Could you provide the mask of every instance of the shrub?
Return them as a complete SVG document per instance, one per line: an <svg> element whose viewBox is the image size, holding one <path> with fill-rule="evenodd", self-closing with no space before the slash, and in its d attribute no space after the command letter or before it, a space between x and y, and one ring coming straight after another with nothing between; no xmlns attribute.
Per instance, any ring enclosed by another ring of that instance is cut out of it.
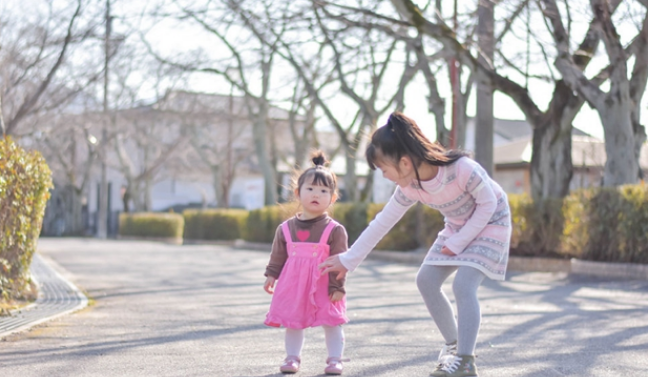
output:
<svg viewBox="0 0 648 377"><path fill-rule="evenodd" d="M421 247L429 247L434 241L439 231L443 229L444 223L442 215L437 211L429 207L422 204L417 204L406 212L402 219L397 222L394 226L376 246L377 249L390 250L399 250L403 251L412 250ZM369 221L373 220L380 211L384 208L384 204L370 204L367 214Z"/></svg>
<svg viewBox="0 0 648 377"><path fill-rule="evenodd" d="M196 210L192 209L183 211L184 223L184 238L198 240L233 240L242 238L243 231L247 220L248 212L240 209L228 209Z"/></svg>
<svg viewBox="0 0 648 377"><path fill-rule="evenodd" d="M579 251L579 257L587 260L635 263L648 263L648 189L642 185L627 185L616 188L607 188L584 191L577 194L582 203L580 209L579 217L566 235L568 244Z"/></svg>
<svg viewBox="0 0 648 377"><path fill-rule="evenodd" d="M619 189L622 199L622 207L620 213L620 223L619 234L620 238L619 247L619 260L622 262L628 262L648 264L648 188L643 185L629 185L624 186Z"/></svg>
<svg viewBox="0 0 648 377"><path fill-rule="evenodd" d="M29 268L41 229L45 206L50 195L49 191L52 187L51 172L42 155L35 151L27 152L16 144L9 138L0 141L0 291L2 300L6 301L23 298L29 293L30 287Z"/></svg>
<svg viewBox="0 0 648 377"><path fill-rule="evenodd" d="M119 219L119 236L141 237L182 239L184 227L184 219L182 215L174 213L137 213L131 214L121 213Z"/></svg>
<svg viewBox="0 0 648 377"><path fill-rule="evenodd" d="M527 195L510 195L509 200L513 228L511 244L511 255L556 257L561 256L559 252L564 228L563 199L548 199L535 202Z"/></svg>
<svg viewBox="0 0 648 377"><path fill-rule="evenodd" d="M337 203L332 207L331 215L334 219L344 226L347 232L349 245L353 244L358 237L368 224L368 219L367 212L369 205L365 203L357 203L346 202L342 203Z"/></svg>
<svg viewBox="0 0 648 377"><path fill-rule="evenodd" d="M281 223L295 214L298 209L298 204L294 202L284 204L264 207L259 209L250 211L246 221L243 233L244 240L251 242L269 243L273 242L276 230Z"/></svg>

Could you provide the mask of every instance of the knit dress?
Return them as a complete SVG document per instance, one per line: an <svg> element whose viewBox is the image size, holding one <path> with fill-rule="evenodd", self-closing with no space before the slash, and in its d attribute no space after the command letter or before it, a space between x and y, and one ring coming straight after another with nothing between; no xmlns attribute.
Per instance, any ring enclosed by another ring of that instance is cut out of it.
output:
<svg viewBox="0 0 648 377"><path fill-rule="evenodd" d="M331 220L325 229L318 243L306 242L294 242L291 237L287 222L282 223L281 227L286 243L288 258L282 270L273 295L270 307L264 323L269 326L299 329L324 325L335 326L349 322L346 313L346 297L336 302L331 302L329 295L329 275L320 273L318 265L329 256L329 246L327 242L332 230L339 224Z"/></svg>
<svg viewBox="0 0 648 377"><path fill-rule="evenodd" d="M353 271L369 253L386 233L396 224L413 204L420 202L437 210L444 216L445 226L440 232L429 250L423 263L428 265L467 266L476 268L493 280L504 280L507 267L512 226L508 200L505 192L486 172L478 163L467 157L462 157L452 164L439 167L436 177L428 181L422 181L420 187L415 180L409 186L402 188L398 186L387 204L347 252L340 254L340 261L349 271ZM448 256L440 252L443 246L448 247L457 256Z"/></svg>

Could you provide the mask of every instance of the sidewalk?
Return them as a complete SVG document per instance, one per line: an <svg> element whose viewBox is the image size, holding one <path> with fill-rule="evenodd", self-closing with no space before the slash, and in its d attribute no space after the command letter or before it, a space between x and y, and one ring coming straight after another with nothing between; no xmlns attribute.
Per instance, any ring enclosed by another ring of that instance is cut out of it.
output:
<svg viewBox="0 0 648 377"><path fill-rule="evenodd" d="M32 261L31 270L32 277L39 286L39 295L36 301L32 304L19 310L12 311L11 316L0 317L0 339L8 335L25 330L42 323L81 309L87 306L88 301L84 294L80 292L76 286L70 282L52 267L55 263L51 261L45 261L41 255L35 254Z"/></svg>
<svg viewBox="0 0 648 377"><path fill-rule="evenodd" d="M39 244L40 254L53 260L71 274L71 279L96 301L92 307L39 325L29 330L6 336L0 344L0 367L3 377L68 376L184 376L260 377L279 376L278 365L283 357L283 331L261 325L271 298L261 289L268 252L211 245L168 245L152 242L87 240L83 239L44 239ZM477 348L480 377L609 376L644 377L648 368L648 280L614 280L562 272L511 272L504 282L486 281L480 289L482 325ZM345 326L347 363L344 376L428 376L442 341L422 302L414 281L418 266L414 263L391 263L374 259L365 261L348 279L348 314L351 321ZM307 334L300 377L322 376L326 353L322 330L310 329ZM444 289L453 299L449 281Z"/></svg>

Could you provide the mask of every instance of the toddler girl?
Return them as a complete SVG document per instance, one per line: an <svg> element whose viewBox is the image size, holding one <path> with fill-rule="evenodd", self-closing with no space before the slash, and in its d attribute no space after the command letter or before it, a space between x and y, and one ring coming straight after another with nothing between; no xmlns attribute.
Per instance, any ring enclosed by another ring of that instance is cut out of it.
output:
<svg viewBox="0 0 648 377"><path fill-rule="evenodd" d="M276 231L269 263L266 268L264 289L273 296L265 325L286 328L285 345L287 356L280 367L281 373L295 373L299 370L306 327L323 326L328 352L326 374L340 375L343 369L342 362L342 355L344 347L344 335L341 325L347 323L344 281L320 274L318 265L331 255L335 255L347 250L348 240L345 228L328 216L327 209L337 200L337 180L335 174L325 167L326 159L322 152L315 152L311 158L315 166L306 170L298 177L294 192L300 203L301 212L280 225Z"/></svg>

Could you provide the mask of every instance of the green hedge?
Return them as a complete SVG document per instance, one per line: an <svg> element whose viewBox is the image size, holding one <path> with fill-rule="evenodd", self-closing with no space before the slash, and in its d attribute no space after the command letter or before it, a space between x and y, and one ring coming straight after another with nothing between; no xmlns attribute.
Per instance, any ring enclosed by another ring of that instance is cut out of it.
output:
<svg viewBox="0 0 648 377"><path fill-rule="evenodd" d="M282 205L268 206L255 210L250 211L245 224L245 228L243 232L244 241L263 243L272 243L277 228L281 223L295 214L298 210L297 203L287 203Z"/></svg>
<svg viewBox="0 0 648 377"><path fill-rule="evenodd" d="M572 227L573 236L568 239L573 248L579 252L579 258L598 261L609 261L635 263L648 263L648 188L643 185L628 185L615 189L607 189L583 191L577 194L582 204L575 211L574 217L578 216L580 221L576 220Z"/></svg>
<svg viewBox="0 0 648 377"><path fill-rule="evenodd" d="M182 215L174 213L137 213L131 214L121 213L119 219L119 235L129 237L171 238L176 239L182 239L184 227L184 219Z"/></svg>
<svg viewBox="0 0 648 377"><path fill-rule="evenodd" d="M354 203L345 202L341 203L336 203L330 212L332 217L341 224L345 226L349 240L349 245L353 243L367 226L368 224L368 216L367 216L369 204L363 203Z"/></svg>
<svg viewBox="0 0 648 377"><path fill-rule="evenodd" d="M183 212L184 222L184 238L195 240L234 240L243 238L243 234L248 215L247 211L239 209L215 209L211 210L186 210Z"/></svg>
<svg viewBox="0 0 648 377"><path fill-rule="evenodd" d="M509 201L513 226L511 245L511 254L521 256L554 257L569 257L569 250L561 248L565 223L565 215L564 211L568 209L567 202L560 199L549 199L534 203L528 195L509 195Z"/></svg>
<svg viewBox="0 0 648 377"><path fill-rule="evenodd" d="M14 299L31 298L34 294L31 290L29 274L29 268L41 229L45 206L50 195L49 189L53 188L50 169L41 154L35 151L28 152L21 148L9 138L0 139L0 295L0 301L7 302Z"/></svg>
<svg viewBox="0 0 648 377"><path fill-rule="evenodd" d="M574 257L587 260L638 263L648 263L648 188L643 185L630 185L617 188L592 189L576 191L565 198L533 202L528 195L509 195L509 201L512 215L513 231L511 242L511 255L568 258ZM233 239L239 237L251 242L271 243L279 224L299 211L296 202L279 206L270 206L251 211L246 217L243 212L225 216L217 212L201 217L196 213L187 213L186 238L194 238L203 235L201 239ZM410 250L431 245L444 225L444 220L440 213L426 206L418 204L408 211L404 216L378 244L376 249L399 250ZM349 244L353 243L368 224L383 208L385 204L336 203L331 210L331 216L345 226L349 235ZM237 222L241 228L237 229Z"/></svg>
<svg viewBox="0 0 648 377"><path fill-rule="evenodd" d="M526 196L512 196L510 200L513 219L512 255L519 255L573 257L594 261L607 261L633 263L648 263L648 188L644 185L627 185L616 188L599 188L575 191L562 200L553 200L535 204Z"/></svg>
<svg viewBox="0 0 648 377"><path fill-rule="evenodd" d="M417 204L406 212L402 219L393 227L377 245L375 249L386 250L412 250L421 247L430 247L436 238L437 234L444 228L444 221L439 212L427 206L421 204ZM384 208L384 204L370 204L368 214L369 221L373 220L378 213Z"/></svg>

